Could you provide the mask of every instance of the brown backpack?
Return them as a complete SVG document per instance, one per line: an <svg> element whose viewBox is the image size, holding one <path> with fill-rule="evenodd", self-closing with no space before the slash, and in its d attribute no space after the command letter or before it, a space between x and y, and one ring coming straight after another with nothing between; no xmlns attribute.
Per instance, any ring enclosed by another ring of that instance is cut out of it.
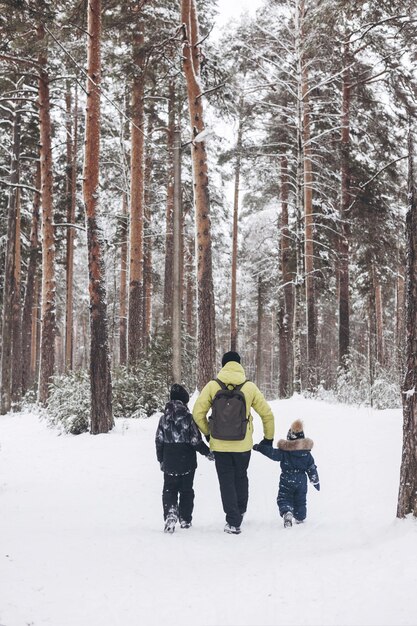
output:
<svg viewBox="0 0 417 626"><path fill-rule="evenodd" d="M246 435L248 420L246 412L246 399L241 389L247 381L245 380L241 385L227 385L218 379L213 379L220 385L221 389L215 394L212 404L212 412L209 418L210 434L212 437L220 440L239 441L244 439Z"/></svg>

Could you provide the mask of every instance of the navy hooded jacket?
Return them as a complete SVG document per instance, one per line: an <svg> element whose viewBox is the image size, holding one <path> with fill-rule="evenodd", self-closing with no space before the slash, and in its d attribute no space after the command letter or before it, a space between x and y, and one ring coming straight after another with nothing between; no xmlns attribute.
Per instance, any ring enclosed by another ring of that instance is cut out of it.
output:
<svg viewBox="0 0 417 626"><path fill-rule="evenodd" d="M278 449L271 446L259 444L255 445L254 449L260 452L274 461L280 462L281 468L283 474L289 474L306 473L310 481L319 491L319 478L317 469L311 451L314 442L308 438L301 438L293 440L284 440L282 439L278 441Z"/></svg>

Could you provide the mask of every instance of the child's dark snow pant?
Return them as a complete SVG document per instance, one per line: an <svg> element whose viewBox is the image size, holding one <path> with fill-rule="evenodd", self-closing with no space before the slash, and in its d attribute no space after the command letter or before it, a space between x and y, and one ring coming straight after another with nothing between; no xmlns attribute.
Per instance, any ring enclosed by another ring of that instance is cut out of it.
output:
<svg viewBox="0 0 417 626"><path fill-rule="evenodd" d="M187 522L191 522L194 503L194 494L193 485L195 469L184 475L171 475L164 472L164 482L162 498L163 503L164 519L166 519L169 513L174 511L179 518Z"/></svg>
<svg viewBox="0 0 417 626"><path fill-rule="evenodd" d="M292 472L281 472L277 502L281 517L287 512L291 512L297 520L302 521L306 518L307 477L305 472L295 470Z"/></svg>

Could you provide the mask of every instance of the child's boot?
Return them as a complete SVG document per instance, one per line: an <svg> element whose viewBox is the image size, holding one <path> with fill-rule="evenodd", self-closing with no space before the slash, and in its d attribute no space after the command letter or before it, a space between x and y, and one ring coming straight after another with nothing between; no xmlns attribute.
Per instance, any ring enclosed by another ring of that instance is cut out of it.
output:
<svg viewBox="0 0 417 626"><path fill-rule="evenodd" d="M284 523L284 528L291 527L292 527L293 515L291 511L289 511L285 513L283 517Z"/></svg>
<svg viewBox="0 0 417 626"><path fill-rule="evenodd" d="M192 526L192 522L191 521L187 521L183 519L180 519L180 527L183 529L187 529L191 527Z"/></svg>
<svg viewBox="0 0 417 626"><path fill-rule="evenodd" d="M175 508L171 508L169 511L167 516L165 522L164 532L170 534L174 533L176 524L178 520L178 517L177 512Z"/></svg>

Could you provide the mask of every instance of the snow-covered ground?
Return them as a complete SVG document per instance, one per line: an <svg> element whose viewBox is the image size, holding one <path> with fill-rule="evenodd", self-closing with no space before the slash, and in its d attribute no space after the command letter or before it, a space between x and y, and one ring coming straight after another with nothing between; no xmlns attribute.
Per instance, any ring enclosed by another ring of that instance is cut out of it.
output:
<svg viewBox="0 0 417 626"><path fill-rule="evenodd" d="M402 423L401 411L372 411L296 398L272 403L276 421L276 438L284 436L293 418L303 417L306 435L315 441L313 452L320 474L321 492L309 488L307 524L284 530L275 502L280 467L254 451L250 466L250 501L241 536L224 534L224 521L214 464L200 456L195 483L196 496L193 527L188 530L177 529L173 536L163 534L161 497L162 477L153 447L158 416L145 420L120 420L110 435L59 436L35 415L21 414L0 417L0 626L189 626L310 625L353 626L416 625L417 551L417 521L395 519L401 449ZM259 418L255 418L257 441L262 437Z"/></svg>

